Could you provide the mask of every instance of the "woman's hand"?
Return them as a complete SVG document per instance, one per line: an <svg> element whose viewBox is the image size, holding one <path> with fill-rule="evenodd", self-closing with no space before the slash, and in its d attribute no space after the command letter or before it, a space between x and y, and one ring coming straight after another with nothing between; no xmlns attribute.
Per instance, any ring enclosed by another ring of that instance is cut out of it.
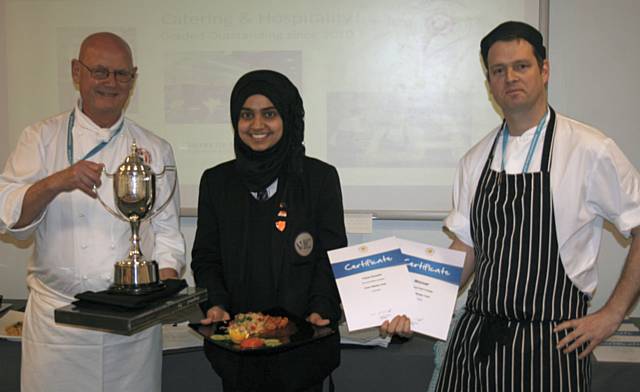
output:
<svg viewBox="0 0 640 392"><path fill-rule="evenodd" d="M314 312L313 311L306 319L309 323L314 324L312 325L323 327L321 326L326 326L330 323L330 319L323 319L318 313Z"/></svg>
<svg viewBox="0 0 640 392"><path fill-rule="evenodd" d="M229 320L231 315L222 308L218 306L214 306L208 310L206 314L206 318L200 320L200 323L204 325L208 325L218 321Z"/></svg>
<svg viewBox="0 0 640 392"><path fill-rule="evenodd" d="M395 334L406 338L411 337L413 333L411 330L411 320L407 316L403 315L397 315L390 322L387 320L383 322L379 329L382 337Z"/></svg>

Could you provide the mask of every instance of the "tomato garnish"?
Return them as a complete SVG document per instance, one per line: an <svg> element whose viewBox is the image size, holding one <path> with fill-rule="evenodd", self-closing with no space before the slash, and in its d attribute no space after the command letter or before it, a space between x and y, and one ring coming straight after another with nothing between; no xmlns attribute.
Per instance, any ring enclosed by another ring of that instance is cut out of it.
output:
<svg viewBox="0 0 640 392"><path fill-rule="evenodd" d="M255 337L251 337L242 341L240 344L240 347L245 349L250 348L258 348L264 346L264 342L263 339Z"/></svg>

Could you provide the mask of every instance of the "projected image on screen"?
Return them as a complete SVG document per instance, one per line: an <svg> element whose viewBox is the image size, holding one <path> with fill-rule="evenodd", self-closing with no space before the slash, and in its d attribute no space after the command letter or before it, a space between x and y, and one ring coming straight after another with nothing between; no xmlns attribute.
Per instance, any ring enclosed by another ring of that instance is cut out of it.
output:
<svg viewBox="0 0 640 392"><path fill-rule="evenodd" d="M463 131L471 125L468 113L454 113L449 109L455 105L460 107L460 102L447 102L449 100L431 101L427 98L408 102L407 96L364 93L335 93L327 95L327 136L328 142L327 159L335 165L349 167L388 167L397 168L420 167L454 167L458 161L457 149L463 148L469 144L469 134Z"/></svg>
<svg viewBox="0 0 640 392"><path fill-rule="evenodd" d="M167 53L165 57L165 120L167 124L226 124L229 120L229 95L238 77L248 69L276 69L288 75L294 83L299 84L301 78L302 56L300 51L265 51L257 52L238 51L234 52L209 52Z"/></svg>
<svg viewBox="0 0 640 392"><path fill-rule="evenodd" d="M449 210L451 206L451 187L458 159L502 119L491 105L479 54L479 41L485 34L503 20L522 20L538 25L539 0L353 0L211 1L150 1L109 0L20 1L0 0L0 32L7 49L0 53L0 69L7 69L7 88L3 98L7 109L8 144L13 148L22 129L27 125L72 108L77 96L70 74L70 60L76 57L81 40L92 32L111 31L123 37L131 46L139 74L125 115L168 141L174 149L179 176L181 206L195 211L201 174L205 169L234 158L233 131L229 117L229 98L235 82L245 73L257 69L272 69L287 75L300 91L305 107L305 153L334 165L340 176L344 205L346 210Z"/></svg>

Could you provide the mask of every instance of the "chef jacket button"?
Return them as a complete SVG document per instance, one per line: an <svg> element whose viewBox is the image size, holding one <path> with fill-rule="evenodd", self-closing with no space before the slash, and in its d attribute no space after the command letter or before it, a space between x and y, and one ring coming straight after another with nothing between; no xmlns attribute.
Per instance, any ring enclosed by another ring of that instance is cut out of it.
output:
<svg viewBox="0 0 640 392"><path fill-rule="evenodd" d="M111 249L115 249L115 244L111 244Z"/></svg>
<svg viewBox="0 0 640 392"><path fill-rule="evenodd" d="M84 218L85 216L85 214L84 213L80 213L79 216L80 218Z"/></svg>
<svg viewBox="0 0 640 392"><path fill-rule="evenodd" d="M88 276L84 275L82 277L83 280L87 280L88 278Z"/></svg>
<svg viewBox="0 0 640 392"><path fill-rule="evenodd" d="M87 248L87 245L86 244L82 244L81 246L81 250L82 248L83 250Z"/></svg>

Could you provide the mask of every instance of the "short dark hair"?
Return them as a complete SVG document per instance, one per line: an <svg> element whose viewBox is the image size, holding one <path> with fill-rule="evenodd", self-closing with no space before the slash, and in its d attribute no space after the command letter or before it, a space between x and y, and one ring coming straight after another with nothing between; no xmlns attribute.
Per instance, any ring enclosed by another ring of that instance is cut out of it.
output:
<svg viewBox="0 0 640 392"><path fill-rule="evenodd" d="M509 41L523 39L532 45L534 53L540 67L546 58L546 49L543 44L543 38L540 32L530 25L522 22L514 21L508 21L499 25L490 32L482 39L480 44L483 61L486 69L488 66L488 52L492 45L498 41Z"/></svg>

